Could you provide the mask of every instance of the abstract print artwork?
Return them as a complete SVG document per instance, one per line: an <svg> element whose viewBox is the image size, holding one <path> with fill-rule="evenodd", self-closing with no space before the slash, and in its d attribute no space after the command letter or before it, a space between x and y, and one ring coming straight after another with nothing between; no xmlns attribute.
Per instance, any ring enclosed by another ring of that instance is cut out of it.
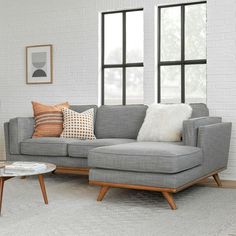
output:
<svg viewBox="0 0 236 236"><path fill-rule="evenodd" d="M30 46L26 47L26 83L29 84L43 84L52 83L53 76L52 65L52 45L38 45L34 46Z"/></svg>

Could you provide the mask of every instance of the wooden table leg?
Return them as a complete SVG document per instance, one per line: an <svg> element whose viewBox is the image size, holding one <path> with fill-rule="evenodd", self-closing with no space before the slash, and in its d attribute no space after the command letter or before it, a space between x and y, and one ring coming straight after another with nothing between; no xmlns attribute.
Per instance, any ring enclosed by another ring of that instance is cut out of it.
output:
<svg viewBox="0 0 236 236"><path fill-rule="evenodd" d="M46 190L44 182L44 178L42 174L41 174L37 176L39 177L38 178L40 185L41 189L45 204L48 204L48 202Z"/></svg>
<svg viewBox="0 0 236 236"><path fill-rule="evenodd" d="M0 177L0 216L1 214L2 202L3 196L4 182L4 178L2 177Z"/></svg>

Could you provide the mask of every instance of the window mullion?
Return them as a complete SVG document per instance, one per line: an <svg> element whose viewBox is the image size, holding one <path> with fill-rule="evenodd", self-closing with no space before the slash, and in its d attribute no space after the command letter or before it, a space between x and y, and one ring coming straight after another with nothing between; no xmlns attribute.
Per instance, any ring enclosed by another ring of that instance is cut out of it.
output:
<svg viewBox="0 0 236 236"><path fill-rule="evenodd" d="M123 36L122 42L123 40L123 62L122 60L123 68L123 92L122 90L123 96L122 101L123 105L126 105L126 65L125 67L126 63L126 12L123 12L123 34L122 38Z"/></svg>
<svg viewBox="0 0 236 236"><path fill-rule="evenodd" d="M183 4L181 7L181 102L184 103L185 103L185 67L184 63L185 59L185 7Z"/></svg>
<svg viewBox="0 0 236 236"><path fill-rule="evenodd" d="M104 87L105 87L104 80L104 73L105 75L104 70L105 70L104 67L105 59L103 58L105 58L104 54L105 46L104 47L105 43L104 41L105 39L105 23L104 14L102 14L102 23L101 27L102 25L101 40L101 65L102 63L101 70L101 91L102 89L101 94L101 105L104 105L105 96L104 91L105 90Z"/></svg>
<svg viewBox="0 0 236 236"><path fill-rule="evenodd" d="M158 95L157 102L160 103L161 103L161 67L160 63L161 59L161 8L158 8L158 80L157 87L158 85L157 91Z"/></svg>

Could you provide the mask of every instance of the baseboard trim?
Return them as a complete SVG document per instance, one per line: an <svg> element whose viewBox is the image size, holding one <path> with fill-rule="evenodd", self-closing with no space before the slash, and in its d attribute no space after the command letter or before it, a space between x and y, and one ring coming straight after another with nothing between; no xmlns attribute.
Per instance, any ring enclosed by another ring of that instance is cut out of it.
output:
<svg viewBox="0 0 236 236"><path fill-rule="evenodd" d="M213 180L215 179L210 178L206 178L208 179L205 179L201 181L196 185L198 185L206 187L218 187L215 181ZM236 189L236 180L221 180L222 186L222 188L227 188Z"/></svg>

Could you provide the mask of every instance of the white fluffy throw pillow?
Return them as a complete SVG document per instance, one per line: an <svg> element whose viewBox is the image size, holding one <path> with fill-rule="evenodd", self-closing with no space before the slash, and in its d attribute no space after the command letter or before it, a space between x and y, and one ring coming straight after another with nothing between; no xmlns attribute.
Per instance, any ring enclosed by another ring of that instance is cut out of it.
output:
<svg viewBox="0 0 236 236"><path fill-rule="evenodd" d="M141 128L138 135L137 140L140 141L180 141L182 132L183 121L189 119L192 113L192 109L190 105L184 104L151 104L147 110L145 119Z"/></svg>

